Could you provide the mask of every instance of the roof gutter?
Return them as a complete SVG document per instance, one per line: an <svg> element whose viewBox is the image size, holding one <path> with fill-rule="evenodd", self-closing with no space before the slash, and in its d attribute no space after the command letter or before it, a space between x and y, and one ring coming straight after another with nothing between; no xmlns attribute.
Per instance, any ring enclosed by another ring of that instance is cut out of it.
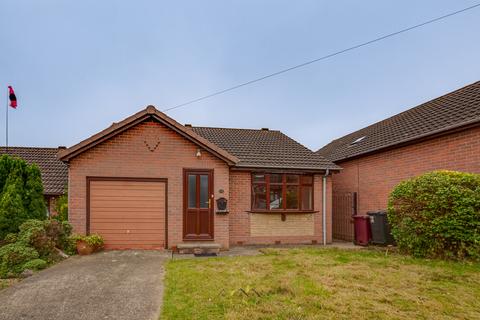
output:
<svg viewBox="0 0 480 320"><path fill-rule="evenodd" d="M240 171L259 171L263 172L267 171L273 173L310 173L315 174L313 173L319 174L327 170L331 172L339 172L343 169L340 166L336 165L329 168L323 167L311 168L313 167L279 167L265 166L255 165L242 164L238 165L234 165L231 170Z"/></svg>
<svg viewBox="0 0 480 320"><path fill-rule="evenodd" d="M322 188L323 186L322 201L322 225L323 241L323 245L327 245L327 230L326 226L327 218L326 220L327 208L327 178L330 174L330 170L326 169L325 173L323 176L323 181Z"/></svg>

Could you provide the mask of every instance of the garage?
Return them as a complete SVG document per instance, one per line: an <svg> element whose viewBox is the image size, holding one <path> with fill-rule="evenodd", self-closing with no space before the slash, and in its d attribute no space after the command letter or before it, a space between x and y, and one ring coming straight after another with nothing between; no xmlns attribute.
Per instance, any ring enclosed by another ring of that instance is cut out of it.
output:
<svg viewBox="0 0 480 320"><path fill-rule="evenodd" d="M167 179L133 178L109 178L99 177L95 178L89 177L87 181L87 232L100 234L104 238L106 249L161 249L167 246L166 214L167 210Z"/></svg>

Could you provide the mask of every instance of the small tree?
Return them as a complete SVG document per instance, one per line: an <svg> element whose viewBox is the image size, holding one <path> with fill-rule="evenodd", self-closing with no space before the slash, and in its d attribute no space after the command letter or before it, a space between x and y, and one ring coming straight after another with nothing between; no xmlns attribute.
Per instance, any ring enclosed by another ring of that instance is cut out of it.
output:
<svg viewBox="0 0 480 320"><path fill-rule="evenodd" d="M29 219L37 219L42 220L46 218L46 208L44 196L43 192L44 192L40 171L37 165L33 164L26 168L26 172L27 176L25 182L25 197L26 209L29 215Z"/></svg>
<svg viewBox="0 0 480 320"><path fill-rule="evenodd" d="M435 171L400 183L392 192L389 201L388 218L392 228L392 233L400 249L415 256L422 257L436 257L460 259L466 257L480 258L480 175L449 171Z"/></svg>
<svg viewBox="0 0 480 320"><path fill-rule="evenodd" d="M18 228L27 218L22 197L22 181L18 176L12 175L6 182L0 197L0 239L2 239L9 233L14 233L18 232Z"/></svg>
<svg viewBox="0 0 480 320"><path fill-rule="evenodd" d="M60 221L68 221L68 190L66 189L64 193L56 199L55 206L55 210L58 214L53 217L56 219Z"/></svg>
<svg viewBox="0 0 480 320"><path fill-rule="evenodd" d="M8 233L17 233L20 225L25 221L29 219L37 219L42 220L46 219L46 208L43 193L43 187L41 179L40 171L35 164L28 165L24 160L6 155L0 156L0 240L4 238Z"/></svg>

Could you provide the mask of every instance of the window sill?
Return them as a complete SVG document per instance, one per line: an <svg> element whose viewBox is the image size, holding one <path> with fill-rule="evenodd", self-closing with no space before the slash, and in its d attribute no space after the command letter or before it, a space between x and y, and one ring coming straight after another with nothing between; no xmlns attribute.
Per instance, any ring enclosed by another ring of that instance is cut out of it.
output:
<svg viewBox="0 0 480 320"><path fill-rule="evenodd" d="M312 214L320 212L321 211L307 210L280 210L276 211L270 210L271 211L265 210L249 210L251 211L247 211L247 213L262 214L308 214L308 213Z"/></svg>

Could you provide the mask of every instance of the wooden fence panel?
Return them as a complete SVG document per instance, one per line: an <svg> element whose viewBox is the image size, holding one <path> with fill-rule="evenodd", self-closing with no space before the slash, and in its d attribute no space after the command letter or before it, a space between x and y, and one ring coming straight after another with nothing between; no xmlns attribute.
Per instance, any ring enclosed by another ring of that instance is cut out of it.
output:
<svg viewBox="0 0 480 320"><path fill-rule="evenodd" d="M355 195L352 193L338 193L333 195L333 207L332 218L333 238L336 239L348 241L354 241L354 230L353 219L352 217L355 213Z"/></svg>

